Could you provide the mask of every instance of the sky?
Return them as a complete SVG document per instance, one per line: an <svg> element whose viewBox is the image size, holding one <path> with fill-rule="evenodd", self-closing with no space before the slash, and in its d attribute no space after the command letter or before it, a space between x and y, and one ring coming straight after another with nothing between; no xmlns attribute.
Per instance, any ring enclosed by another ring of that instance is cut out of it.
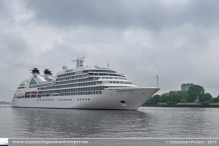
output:
<svg viewBox="0 0 219 146"><path fill-rule="evenodd" d="M51 70L54 75L61 70L63 65L67 65L70 68L75 68L76 65L70 60L79 57L86 57L84 65L92 66L96 65L107 67L108 62L111 69L124 73L127 79L139 86L156 86L157 82L156 77L158 74L160 91L156 93L160 94L172 91L181 90L181 83L192 83L203 86L206 92L212 94L213 98L219 95L219 56L219 21L218 17L219 11L219 1L215 0L126 0L36 0L0 0L0 92L0 101L11 101L14 93L19 84L25 79L29 78L31 69L37 67L43 75L43 69L47 68Z"/></svg>

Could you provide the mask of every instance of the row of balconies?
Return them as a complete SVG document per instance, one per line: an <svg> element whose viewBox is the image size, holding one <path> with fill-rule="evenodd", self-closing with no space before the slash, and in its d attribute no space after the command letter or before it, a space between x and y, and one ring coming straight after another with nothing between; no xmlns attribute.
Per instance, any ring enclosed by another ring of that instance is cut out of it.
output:
<svg viewBox="0 0 219 146"><path fill-rule="evenodd" d="M90 83L86 83L74 84L69 84L65 85L67 84L61 86L57 86L47 87L41 88L38 90L44 90L57 89L62 88L75 87L88 86L92 86L98 84L95 82L88 82ZM101 83L102 82L98 83L101 84Z"/></svg>
<svg viewBox="0 0 219 146"><path fill-rule="evenodd" d="M81 78L82 81L78 81L81 79L77 80L71 80L67 79L63 80L62 81L70 81L77 82L81 82L91 81L98 80L98 78L94 78L90 79L92 78L83 79ZM60 81L57 81L56 79L56 83L55 84L62 82ZM83 81L83 80L84 80L85 81Z"/></svg>
<svg viewBox="0 0 219 146"><path fill-rule="evenodd" d="M95 89L89 88L83 88L73 89L59 90L45 91L41 92L43 91L38 92L38 94L42 94L57 93L63 93L71 91L70 92L87 91L93 91L100 90L104 90L104 87L92 87Z"/></svg>

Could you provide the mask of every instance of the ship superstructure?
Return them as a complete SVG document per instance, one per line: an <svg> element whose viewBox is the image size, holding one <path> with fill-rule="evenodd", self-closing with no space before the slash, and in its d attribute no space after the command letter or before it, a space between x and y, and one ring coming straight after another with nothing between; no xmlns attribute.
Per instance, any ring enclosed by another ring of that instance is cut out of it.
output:
<svg viewBox="0 0 219 146"><path fill-rule="evenodd" d="M12 107L27 107L50 108L64 108L87 109L119 109L136 110L143 104L155 93L160 89L157 87L138 87L128 80L126 78L124 75L108 68L104 68L97 66L92 67L84 66L83 67L84 57L72 61L76 63L76 68L70 69L69 70L67 66L63 66L63 70L58 72L53 78L52 72L47 69L44 70L44 75L40 75L40 71L36 68L31 71L32 75L27 79L22 82L17 89L14 95L12 102Z"/></svg>

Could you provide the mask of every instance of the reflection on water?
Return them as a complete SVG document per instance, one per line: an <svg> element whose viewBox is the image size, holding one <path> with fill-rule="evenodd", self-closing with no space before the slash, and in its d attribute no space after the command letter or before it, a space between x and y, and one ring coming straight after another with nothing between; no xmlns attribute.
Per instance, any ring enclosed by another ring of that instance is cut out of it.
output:
<svg viewBox="0 0 219 146"><path fill-rule="evenodd" d="M148 123L150 118L146 118L147 114L137 111L122 111L100 110L80 110L58 109L47 109L17 108L13 108L14 124L20 125L16 130L18 134L22 127L23 135L32 135L32 137L76 137L114 137L113 133L121 137L125 134L138 129L138 126L143 126ZM124 131L120 134L119 132Z"/></svg>
<svg viewBox="0 0 219 146"><path fill-rule="evenodd" d="M177 108L143 107L136 111L101 110L83 110L61 109L46 109L24 108L7 108L0 108L0 116L5 118L0 121L1 130L0 137L9 137L20 138L18 137L29 138L71 138L83 137L90 138L107 138L130 137L150 137L155 138L159 137L184 138L195 138L218 137L219 133L219 108Z"/></svg>

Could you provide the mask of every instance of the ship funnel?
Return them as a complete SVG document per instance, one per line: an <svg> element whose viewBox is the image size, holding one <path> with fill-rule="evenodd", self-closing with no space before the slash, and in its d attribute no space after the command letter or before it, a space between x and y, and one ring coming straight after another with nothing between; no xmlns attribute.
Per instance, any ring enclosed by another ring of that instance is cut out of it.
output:
<svg viewBox="0 0 219 146"><path fill-rule="evenodd" d="M33 75L40 74L39 70L37 68L33 68L33 70L31 70L31 72Z"/></svg>
<svg viewBox="0 0 219 146"><path fill-rule="evenodd" d="M51 71L48 70L50 69L45 69L44 74L47 75L52 75Z"/></svg>

